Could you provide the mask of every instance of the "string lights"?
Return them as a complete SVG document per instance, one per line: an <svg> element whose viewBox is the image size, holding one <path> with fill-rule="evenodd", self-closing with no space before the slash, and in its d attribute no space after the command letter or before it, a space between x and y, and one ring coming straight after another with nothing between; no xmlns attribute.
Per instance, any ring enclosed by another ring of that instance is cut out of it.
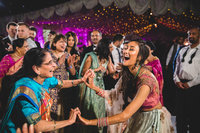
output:
<svg viewBox="0 0 200 133"><path fill-rule="evenodd" d="M59 16L55 16L52 18L48 20L39 20L42 18L29 22L33 25L43 25L43 27L51 29L59 29L62 27L71 27L83 29L87 29L90 31L94 29L98 29L99 30L106 35L111 36L117 33L121 33L125 35L133 32L140 36L144 36L146 34L154 28L159 28L159 25L162 25L169 28L169 29L178 31L182 32L186 32L191 24L198 24L200 21L200 16L194 14L191 10L183 12L182 15L175 16L170 13L170 9L168 9L168 11L165 15L159 16L154 16L150 9L145 14L141 15L136 15L128 6L124 8L121 9L117 7L113 4L112 6L104 7L103 7L99 5L94 8L90 10L84 9L83 8L81 12L73 14L68 12L65 16L61 17Z"/></svg>

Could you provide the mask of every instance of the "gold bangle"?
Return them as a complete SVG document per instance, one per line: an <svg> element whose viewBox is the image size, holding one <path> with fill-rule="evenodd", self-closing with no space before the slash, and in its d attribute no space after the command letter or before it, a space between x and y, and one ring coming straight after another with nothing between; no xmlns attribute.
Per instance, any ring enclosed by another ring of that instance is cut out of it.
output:
<svg viewBox="0 0 200 133"><path fill-rule="evenodd" d="M56 130L56 121L54 119L54 130Z"/></svg>

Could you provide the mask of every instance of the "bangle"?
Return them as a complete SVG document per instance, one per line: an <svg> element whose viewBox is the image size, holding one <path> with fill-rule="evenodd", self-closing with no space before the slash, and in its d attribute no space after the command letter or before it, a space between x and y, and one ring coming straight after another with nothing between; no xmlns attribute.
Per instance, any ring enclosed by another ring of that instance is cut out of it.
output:
<svg viewBox="0 0 200 133"><path fill-rule="evenodd" d="M56 121L54 119L54 130L56 130Z"/></svg>
<svg viewBox="0 0 200 133"><path fill-rule="evenodd" d="M74 84L73 79L71 83L72 83L72 86L74 86Z"/></svg>
<svg viewBox="0 0 200 133"><path fill-rule="evenodd" d="M102 89L100 89L98 93L97 91L96 94L104 98L105 98L105 91Z"/></svg>
<svg viewBox="0 0 200 133"><path fill-rule="evenodd" d="M103 118L98 118L97 125L99 127L103 127L109 125L108 121L108 117L101 117Z"/></svg>
<svg viewBox="0 0 200 133"><path fill-rule="evenodd" d="M68 69L72 69L73 67L71 64L68 68L67 66Z"/></svg>

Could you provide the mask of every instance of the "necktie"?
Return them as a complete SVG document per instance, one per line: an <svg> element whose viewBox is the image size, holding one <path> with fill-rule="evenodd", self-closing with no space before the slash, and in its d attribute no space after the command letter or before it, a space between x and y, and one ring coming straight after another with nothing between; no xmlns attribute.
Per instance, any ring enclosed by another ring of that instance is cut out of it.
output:
<svg viewBox="0 0 200 133"><path fill-rule="evenodd" d="M116 49L118 53L119 59L119 63L121 63L121 57L120 52L118 48L116 48Z"/></svg>

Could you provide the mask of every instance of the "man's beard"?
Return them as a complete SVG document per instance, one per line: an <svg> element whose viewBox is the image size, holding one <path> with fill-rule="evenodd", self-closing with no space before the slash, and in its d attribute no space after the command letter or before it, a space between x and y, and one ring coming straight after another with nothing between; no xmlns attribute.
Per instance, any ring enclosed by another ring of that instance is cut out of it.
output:
<svg viewBox="0 0 200 133"><path fill-rule="evenodd" d="M190 37L189 40L189 42L193 44L198 42L196 41L198 40L193 39L195 38Z"/></svg>

